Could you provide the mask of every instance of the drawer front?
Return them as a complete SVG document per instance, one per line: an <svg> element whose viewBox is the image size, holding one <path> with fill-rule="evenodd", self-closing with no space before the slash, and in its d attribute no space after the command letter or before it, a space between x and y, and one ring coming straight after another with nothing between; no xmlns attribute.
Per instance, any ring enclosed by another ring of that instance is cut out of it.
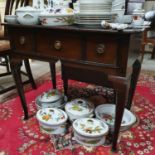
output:
<svg viewBox="0 0 155 155"><path fill-rule="evenodd" d="M34 41L33 37L33 33L28 31L23 31L25 32L19 31L13 31L14 34L12 34L12 40L13 46L15 51L23 53L28 52L28 53L32 53L34 52L34 48L33 48L34 46L33 39Z"/></svg>
<svg viewBox="0 0 155 155"><path fill-rule="evenodd" d="M115 65L117 61L117 57L118 45L117 38L102 36L90 36L90 37L85 40L87 40L86 47L86 58L89 62L90 61L101 63Z"/></svg>
<svg viewBox="0 0 155 155"><path fill-rule="evenodd" d="M78 36L78 35L65 34L53 33L43 32L45 33L40 32L42 33L37 34L37 51L39 54L48 56L61 58L74 59L80 59L81 57L80 40Z"/></svg>

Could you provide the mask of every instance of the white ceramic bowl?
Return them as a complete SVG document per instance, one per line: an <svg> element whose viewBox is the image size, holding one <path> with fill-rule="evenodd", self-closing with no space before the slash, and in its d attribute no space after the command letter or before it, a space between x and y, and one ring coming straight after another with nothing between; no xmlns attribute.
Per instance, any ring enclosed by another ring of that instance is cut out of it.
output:
<svg viewBox="0 0 155 155"><path fill-rule="evenodd" d="M12 24L16 24L17 22L17 16L15 15L5 15L4 19L7 23Z"/></svg>
<svg viewBox="0 0 155 155"><path fill-rule="evenodd" d="M39 96L37 97L35 103L38 110L40 110L42 108L58 108L63 109L65 104L67 101L67 97L63 95L63 97L61 99L54 102L40 102L39 98L41 97Z"/></svg>
<svg viewBox="0 0 155 155"><path fill-rule="evenodd" d="M78 98L76 99L75 99L71 101L66 103L65 108L65 110L69 117L69 119L71 122L79 118L93 117L94 105L89 101L84 99Z"/></svg>
<svg viewBox="0 0 155 155"><path fill-rule="evenodd" d="M15 11L17 16L17 20L20 24L25 25L35 25L39 24L39 19L38 17L41 11L42 10L38 10L29 6L25 6L27 7L23 7L19 8Z"/></svg>
<svg viewBox="0 0 155 155"><path fill-rule="evenodd" d="M115 130L114 129L115 115L115 107L117 107L113 104L103 104L98 106L97 106L95 110L95 113L96 117L109 125L111 131ZM120 130L121 131L127 130L130 127L136 122L136 118L134 114L125 108L123 116L121 125Z"/></svg>
<svg viewBox="0 0 155 155"><path fill-rule="evenodd" d="M47 26L57 26L70 25L74 23L74 14L72 13L68 13L70 14L43 14L39 16L39 19L42 25Z"/></svg>
<svg viewBox="0 0 155 155"><path fill-rule="evenodd" d="M93 118L82 118L74 121L73 124L74 136L76 141L83 145L90 146L96 146L104 144L105 140L107 134L109 129L108 125L101 121L97 119Z"/></svg>
<svg viewBox="0 0 155 155"><path fill-rule="evenodd" d="M40 128L42 132L49 134L64 134L66 131L66 124L67 118L68 118L66 113L62 110L57 108L44 108L40 110L39 110L36 115L36 117L39 122Z"/></svg>

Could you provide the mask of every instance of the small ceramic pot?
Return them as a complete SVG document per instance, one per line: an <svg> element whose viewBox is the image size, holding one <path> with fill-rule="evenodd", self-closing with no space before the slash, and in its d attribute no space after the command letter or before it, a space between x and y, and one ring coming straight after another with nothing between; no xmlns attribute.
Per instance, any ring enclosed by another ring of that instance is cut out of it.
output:
<svg viewBox="0 0 155 155"><path fill-rule="evenodd" d="M115 114L115 107L117 107L113 104L104 104L97 106L95 110L95 114L97 118L108 124L110 128L110 131L113 131L114 130ZM130 127L136 122L136 118L134 114L128 110L126 109L124 110L124 114L123 116L121 125L120 130L121 131L127 130Z"/></svg>
<svg viewBox="0 0 155 155"><path fill-rule="evenodd" d="M20 24L25 25L34 25L39 24L39 19L38 17L41 11L29 6L25 6L27 7L22 7L17 9L15 12L17 16L17 20Z"/></svg>
<svg viewBox="0 0 155 155"><path fill-rule="evenodd" d="M83 145L90 146L98 146L104 144L106 137L107 134L109 129L107 125L101 121L97 119L91 118L81 118L83 119L78 119L73 122L74 136L76 141Z"/></svg>
<svg viewBox="0 0 155 155"><path fill-rule="evenodd" d="M65 107L65 111L66 111L69 117L69 119L71 122L79 118L93 117L94 105L90 102L89 101L84 99L78 98L66 103Z"/></svg>
<svg viewBox="0 0 155 155"><path fill-rule="evenodd" d="M55 108L46 108L39 110L36 115L36 117L39 122L40 128L43 133L52 134L64 134L66 131L66 124L67 118L68 118L66 113L63 110Z"/></svg>

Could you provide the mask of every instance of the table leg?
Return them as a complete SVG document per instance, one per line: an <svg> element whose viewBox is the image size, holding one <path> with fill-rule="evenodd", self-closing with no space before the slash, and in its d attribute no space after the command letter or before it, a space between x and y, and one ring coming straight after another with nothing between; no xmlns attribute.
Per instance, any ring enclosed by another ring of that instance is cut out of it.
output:
<svg viewBox="0 0 155 155"><path fill-rule="evenodd" d="M151 56L151 59L154 59L155 55L155 46L154 44L153 49Z"/></svg>
<svg viewBox="0 0 155 155"><path fill-rule="evenodd" d="M134 64L133 65L133 71L131 77L130 87L129 91L128 100L126 107L128 109L130 109L132 104L132 102L134 95L137 83L141 68L141 64L139 60L136 60Z"/></svg>
<svg viewBox="0 0 155 155"><path fill-rule="evenodd" d="M22 61L15 61L11 60L10 63L11 68L14 79L17 89L19 95L21 100L22 107L24 111L24 118L25 120L28 119L28 110L25 98L23 86L21 78L20 70L22 63Z"/></svg>
<svg viewBox="0 0 155 155"><path fill-rule="evenodd" d="M28 75L31 85L33 89L36 89L36 84L35 84L33 76L31 70L30 66L29 61L30 60L26 59L24 61L26 71Z"/></svg>
<svg viewBox="0 0 155 155"><path fill-rule="evenodd" d="M64 95L68 97L68 92L67 94L68 86L68 79L67 78L63 78L63 83L64 91Z"/></svg>
<svg viewBox="0 0 155 155"><path fill-rule="evenodd" d="M49 63L50 68L51 76L53 87L53 89L56 89L56 73L55 66L55 62L50 62L52 63Z"/></svg>
<svg viewBox="0 0 155 155"><path fill-rule="evenodd" d="M121 126L122 118L126 102L127 102L127 98L128 86L128 82L126 78L116 77L115 77L110 80L116 92L116 103L115 116L115 120L113 136L112 143L112 151L115 152L117 151L117 142L119 134L120 126Z"/></svg>

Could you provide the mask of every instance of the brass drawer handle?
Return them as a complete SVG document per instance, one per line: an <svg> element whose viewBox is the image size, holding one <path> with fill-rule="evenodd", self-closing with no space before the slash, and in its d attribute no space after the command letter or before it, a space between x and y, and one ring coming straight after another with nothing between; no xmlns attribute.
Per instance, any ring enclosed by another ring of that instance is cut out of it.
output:
<svg viewBox="0 0 155 155"><path fill-rule="evenodd" d="M19 41L20 45L24 45L26 43L26 39L25 36L20 36Z"/></svg>
<svg viewBox="0 0 155 155"><path fill-rule="evenodd" d="M56 50L61 50L62 49L62 45L61 41L57 40L56 42L55 40L54 47Z"/></svg>
<svg viewBox="0 0 155 155"><path fill-rule="evenodd" d="M98 53L100 55L105 53L105 45L103 44L98 44L96 48L97 55Z"/></svg>

